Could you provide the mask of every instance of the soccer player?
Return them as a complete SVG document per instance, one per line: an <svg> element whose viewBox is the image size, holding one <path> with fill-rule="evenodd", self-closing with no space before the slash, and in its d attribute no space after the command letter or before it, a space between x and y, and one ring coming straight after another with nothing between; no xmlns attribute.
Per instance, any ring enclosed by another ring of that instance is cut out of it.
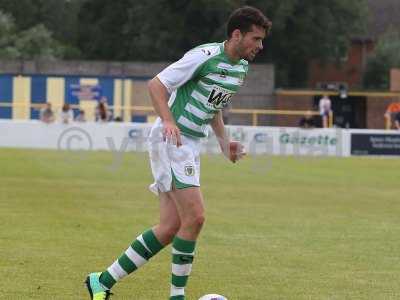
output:
<svg viewBox="0 0 400 300"><path fill-rule="evenodd" d="M104 271L89 274L86 280L91 299L100 300L108 299L114 284L143 265L166 246L172 243L172 271L170 300L185 300L185 287L191 272L197 238L204 222L203 196L200 190L200 138L206 137L206 125L210 124L219 142L223 154L234 163L245 155L243 147L240 143L230 141L224 130L222 110L242 85L248 71L248 61L254 59L258 52L263 49L263 41L270 29L272 24L259 9L247 6L235 10L228 19L227 30L228 39L224 42L201 45L189 51L178 61L170 65L149 82L148 87L155 110L159 116L152 129L149 138L149 148L151 168L155 181L149 188L159 196L160 218L158 224L139 235L121 256Z"/></svg>

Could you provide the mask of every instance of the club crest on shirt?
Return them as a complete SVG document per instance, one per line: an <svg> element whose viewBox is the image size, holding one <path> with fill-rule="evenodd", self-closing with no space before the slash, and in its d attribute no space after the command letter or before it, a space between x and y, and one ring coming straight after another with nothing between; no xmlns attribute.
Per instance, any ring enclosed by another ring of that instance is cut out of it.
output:
<svg viewBox="0 0 400 300"><path fill-rule="evenodd" d="M227 74L228 76L228 71L225 69L221 69L219 73L220 73L220 77L222 78L226 78Z"/></svg>
<svg viewBox="0 0 400 300"><path fill-rule="evenodd" d="M195 172L195 169L193 165L187 165L184 167L185 175L188 176L194 176Z"/></svg>

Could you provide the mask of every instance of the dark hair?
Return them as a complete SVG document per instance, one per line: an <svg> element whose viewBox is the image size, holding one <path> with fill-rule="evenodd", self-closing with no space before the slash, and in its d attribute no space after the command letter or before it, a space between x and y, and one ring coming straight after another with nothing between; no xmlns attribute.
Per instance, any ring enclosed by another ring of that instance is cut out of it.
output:
<svg viewBox="0 0 400 300"><path fill-rule="evenodd" d="M227 29L227 34L229 39L231 37L232 33L235 29L239 29L243 34L252 31L252 25L256 25L265 29L267 34L272 26L272 22L258 9L254 7L249 6L245 6L235 10L230 16L228 20Z"/></svg>
<svg viewBox="0 0 400 300"><path fill-rule="evenodd" d="M70 105L68 104L64 104L62 108L62 111L65 112L69 111L70 107Z"/></svg>
<svg viewBox="0 0 400 300"><path fill-rule="evenodd" d="M99 105L99 111L100 119L104 121L107 121L107 113L105 104L101 102Z"/></svg>

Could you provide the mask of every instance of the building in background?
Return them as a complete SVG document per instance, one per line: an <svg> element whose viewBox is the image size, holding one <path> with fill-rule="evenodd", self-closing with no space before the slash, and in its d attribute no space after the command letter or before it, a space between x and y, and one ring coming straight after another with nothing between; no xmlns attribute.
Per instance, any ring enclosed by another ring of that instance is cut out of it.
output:
<svg viewBox="0 0 400 300"><path fill-rule="evenodd" d="M121 120L125 122L151 122L155 117L147 87L147 81L156 75L161 70L166 67L168 63L137 63L66 61L0 61L0 118L25 120L32 119L38 119L40 110L47 102L52 104L53 111L58 114L64 104L69 104L74 112L74 118L78 115L79 111L84 110L86 121L94 121L96 108L99 100L103 97L107 99L107 105L111 110L114 119ZM274 69L272 65L257 64L252 66L252 70L240 92L233 98L232 108L251 109L255 108L264 109L274 107ZM247 114L227 115L228 123L251 125L251 115ZM259 117L258 125L272 125L272 119L267 117Z"/></svg>
<svg viewBox="0 0 400 300"><path fill-rule="evenodd" d="M368 128L372 129L385 128L385 121L384 116L386 109L390 103L400 101L399 95L400 89L393 88L400 77L391 72L391 91L371 92L363 91L363 76L367 65L368 57L374 53L374 48L379 38L390 28L400 28L400 2L396 0L369 0L368 4L371 13L368 25L367 35L353 37L347 55L337 60L333 60L323 63L315 60L310 62L309 69L308 91L289 92L285 91L278 91L276 101L277 109L316 109L321 96L327 91L332 101L332 107L334 114L334 124L339 127L346 128ZM295 126L298 121L296 117L289 117L278 120L277 125L282 126Z"/></svg>

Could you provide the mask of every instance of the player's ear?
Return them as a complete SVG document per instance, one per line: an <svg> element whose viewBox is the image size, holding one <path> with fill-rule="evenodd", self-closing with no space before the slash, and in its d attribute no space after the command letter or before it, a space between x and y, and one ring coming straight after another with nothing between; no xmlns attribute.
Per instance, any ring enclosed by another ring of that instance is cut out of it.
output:
<svg viewBox="0 0 400 300"><path fill-rule="evenodd" d="M236 41L240 41L241 37L242 39L242 34L240 30L238 29L236 29L232 32L232 36L231 34L233 40Z"/></svg>

